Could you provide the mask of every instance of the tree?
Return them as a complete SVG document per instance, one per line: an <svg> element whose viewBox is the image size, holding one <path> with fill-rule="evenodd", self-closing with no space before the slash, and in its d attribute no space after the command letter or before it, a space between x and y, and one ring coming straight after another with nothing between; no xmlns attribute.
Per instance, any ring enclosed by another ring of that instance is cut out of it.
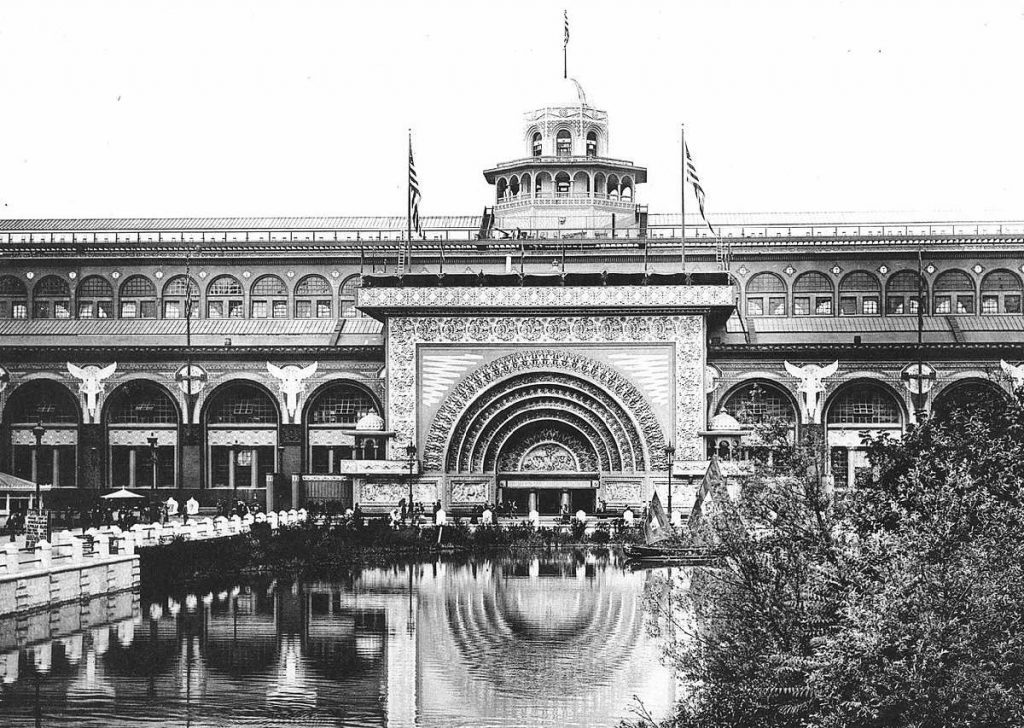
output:
<svg viewBox="0 0 1024 728"><path fill-rule="evenodd" d="M820 476L821 448L813 442L794 445L762 435L770 453L756 462L736 501L715 492L716 508L705 514L695 538L725 554L719 567L695 569L675 618L684 635L667 655L691 689L668 724L675 726L956 726L1024 725L1024 468L1024 405L1016 398L991 408L954 411L909 431L901 440L884 437L866 441L874 475L855 491L830 493Z"/></svg>

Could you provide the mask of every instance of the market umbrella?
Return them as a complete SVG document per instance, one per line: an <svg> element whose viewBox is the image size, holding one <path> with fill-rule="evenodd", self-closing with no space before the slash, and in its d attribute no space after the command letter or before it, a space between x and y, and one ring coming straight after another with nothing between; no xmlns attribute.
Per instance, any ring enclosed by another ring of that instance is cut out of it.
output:
<svg viewBox="0 0 1024 728"><path fill-rule="evenodd" d="M144 499L145 496L137 494L124 488L122 488L117 491L102 496L103 499Z"/></svg>

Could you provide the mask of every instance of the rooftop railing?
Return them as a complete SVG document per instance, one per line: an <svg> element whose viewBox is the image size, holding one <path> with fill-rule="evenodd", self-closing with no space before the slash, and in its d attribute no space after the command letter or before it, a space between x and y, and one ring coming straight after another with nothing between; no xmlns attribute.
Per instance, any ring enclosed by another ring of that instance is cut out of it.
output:
<svg viewBox="0 0 1024 728"><path fill-rule="evenodd" d="M393 218L386 227L366 228L255 230L113 230L98 232L56 231L41 229L32 231L0 232L0 257L29 249L40 255L74 253L60 244L99 247L114 252L152 245L175 248L194 247L200 255L210 255L237 246L282 250L296 244L323 249L350 248L356 251L367 247L394 248L405 239L405 218ZM860 245L880 245L921 238L952 241L965 237L975 242L990 239L994 242L1024 237L1024 221L1002 222L949 222L937 223L809 225L775 224L762 225L730 224L715 226L720 238L748 247L789 246L801 247L855 240ZM414 247L432 248L438 243L499 243L520 241L591 241L600 245L635 244L641 234L632 217L623 214L614 230L603 220L601 225L586 225L585 216L569 214L564 225L555 218L537 221L534 226L492 230L482 241L479 236L479 219L471 226L431 226L429 218L424 219L425 240L414 241ZM677 244L681 235L679 224L654 224L648 226L647 239L652 248ZM704 225L686 224L687 245L716 245L716 238ZM636 205L619 200L619 204L631 212Z"/></svg>

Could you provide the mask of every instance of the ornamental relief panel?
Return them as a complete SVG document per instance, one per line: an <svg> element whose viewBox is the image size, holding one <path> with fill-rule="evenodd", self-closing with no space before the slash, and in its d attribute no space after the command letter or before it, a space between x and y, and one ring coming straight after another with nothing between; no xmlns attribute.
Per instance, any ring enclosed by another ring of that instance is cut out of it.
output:
<svg viewBox="0 0 1024 728"><path fill-rule="evenodd" d="M642 482L638 480L616 480L609 479L602 480L603 498L610 503L638 503L643 502L642 491Z"/></svg>
<svg viewBox="0 0 1024 728"><path fill-rule="evenodd" d="M397 316L388 319L387 353L388 371L388 421L397 436L391 441L391 458L402 459L407 444L415 442L417 397L416 366L416 345L427 341L420 333L425 332L439 343L475 342L484 343L571 343L629 341L648 343L671 342L675 345L675 433L677 458L698 459L702 457L702 447L696 432L703 428L704 410L705 321L702 314L683 315L528 317L431 317ZM646 412L640 419L649 421L660 435L655 441L650 439L648 430L641 426L650 452L649 468L657 470L665 467L663 448L666 438L645 400L636 388L621 376L616 376L631 389L630 403L646 405ZM535 352L524 351L502 364L509 373L530 368L546 368L547 362ZM469 390L460 396L468 403L492 382L475 373L462 382ZM599 376L600 372L616 373L606 366L580 356L580 365L590 378L606 386L608 382ZM440 446L428 437L423 447L424 452L430 449L433 469L439 469L443 456ZM380 294L408 293L409 289L362 289ZM507 296L525 288L490 291ZM560 318L567 325L551 324L554 318ZM454 289L434 289L443 292L452 293ZM466 289L480 293L490 289ZM671 287L641 287L646 290ZM682 287L693 292L696 287ZM465 325L454 324L455 318Z"/></svg>
<svg viewBox="0 0 1024 728"><path fill-rule="evenodd" d="M362 483L360 489L359 502L364 505L368 504L381 505L396 505L402 499L409 499L409 486L407 482L381 482L371 481ZM428 505L434 503L439 497L436 483L414 483L413 488L413 495L414 501Z"/></svg>
<svg viewBox="0 0 1024 728"><path fill-rule="evenodd" d="M488 501L489 480L451 480L450 484L451 502L456 504L475 503L482 503Z"/></svg>

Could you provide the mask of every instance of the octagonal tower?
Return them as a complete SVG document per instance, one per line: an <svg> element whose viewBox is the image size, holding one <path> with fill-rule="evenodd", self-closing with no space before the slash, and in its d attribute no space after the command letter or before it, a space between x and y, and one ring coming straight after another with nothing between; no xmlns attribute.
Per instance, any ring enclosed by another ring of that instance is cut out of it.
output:
<svg viewBox="0 0 1024 728"><path fill-rule="evenodd" d="M487 182L495 186L494 225L500 229L606 229L636 226L636 186L646 182L647 170L628 161L609 157L608 113L590 105L582 87L575 79L559 79L557 85L547 93L554 102L529 112L525 116L523 143L525 157L500 164L483 172Z"/></svg>

